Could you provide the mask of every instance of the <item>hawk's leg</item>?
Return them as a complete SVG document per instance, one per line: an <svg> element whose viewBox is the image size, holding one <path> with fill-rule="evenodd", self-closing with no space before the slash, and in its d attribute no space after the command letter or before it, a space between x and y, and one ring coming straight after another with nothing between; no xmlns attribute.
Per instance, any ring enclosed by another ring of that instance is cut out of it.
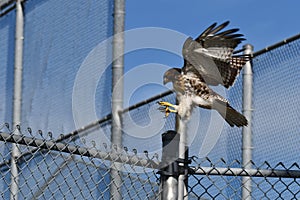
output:
<svg viewBox="0 0 300 200"><path fill-rule="evenodd" d="M161 101L157 103L163 107L160 107L159 109L160 111L165 113L165 117L168 117L171 112L175 113L179 112L177 110L177 105L174 105L168 102L165 102ZM175 109L170 109L170 107L174 108Z"/></svg>

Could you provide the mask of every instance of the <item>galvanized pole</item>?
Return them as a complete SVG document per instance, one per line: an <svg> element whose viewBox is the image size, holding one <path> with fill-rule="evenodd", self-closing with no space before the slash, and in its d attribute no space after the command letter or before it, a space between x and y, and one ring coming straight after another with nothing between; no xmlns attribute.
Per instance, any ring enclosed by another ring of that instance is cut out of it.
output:
<svg viewBox="0 0 300 200"><path fill-rule="evenodd" d="M248 122L248 126L244 127L243 128L242 151L242 162L243 168L247 169L251 169L252 167L251 161L252 159L252 131L251 127L252 123L252 98L253 78L251 62L247 62L244 67L243 80L243 113L246 118L247 118ZM242 199L245 200L251 200L252 184L251 177L243 177L242 180L243 187L242 188ZM244 54L252 54L253 52L253 46L247 43L244 47Z"/></svg>
<svg viewBox="0 0 300 200"><path fill-rule="evenodd" d="M22 70L23 46L24 20L23 9L21 4L21 0L16 0L16 23L15 38L15 42L14 75L14 86L13 109L13 128L20 124L21 120L21 114L22 92ZM19 184L18 165L17 163L20 152L18 145L12 143L11 176L11 183L10 188L11 192L10 197L11 200L18 199ZM20 134L18 129L16 129L14 134Z"/></svg>
<svg viewBox="0 0 300 200"><path fill-rule="evenodd" d="M124 40L125 2L124 0L114 0L114 25L113 48L113 54L112 77L112 120L111 137L112 149L120 150L122 145L122 121L123 99L123 84L124 60ZM114 200L118 200L122 199L121 191L122 183L121 171L122 165L121 163L116 163L112 162L111 167L110 175L111 179L110 190L110 198Z"/></svg>
<svg viewBox="0 0 300 200"><path fill-rule="evenodd" d="M187 162L188 156L187 137L187 133L186 131L187 129L186 124L187 126L187 121L182 119L181 120L179 116L177 116L176 127L177 132L180 134L179 147L179 160L183 161L180 163L179 164L180 167L184 169L184 174L180 174L178 178L178 199L183 200L187 200L188 198L187 183L188 185L187 169Z"/></svg>

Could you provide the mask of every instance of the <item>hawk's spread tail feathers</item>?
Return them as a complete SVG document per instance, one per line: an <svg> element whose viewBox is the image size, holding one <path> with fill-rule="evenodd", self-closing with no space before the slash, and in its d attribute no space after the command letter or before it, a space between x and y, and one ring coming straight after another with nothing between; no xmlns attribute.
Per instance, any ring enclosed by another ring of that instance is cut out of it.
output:
<svg viewBox="0 0 300 200"><path fill-rule="evenodd" d="M240 113L233 108L227 103L221 101L217 101L214 105L214 107L212 107L220 113L220 114L231 127L235 126L239 127L243 126L247 126L248 124L248 122L246 118Z"/></svg>

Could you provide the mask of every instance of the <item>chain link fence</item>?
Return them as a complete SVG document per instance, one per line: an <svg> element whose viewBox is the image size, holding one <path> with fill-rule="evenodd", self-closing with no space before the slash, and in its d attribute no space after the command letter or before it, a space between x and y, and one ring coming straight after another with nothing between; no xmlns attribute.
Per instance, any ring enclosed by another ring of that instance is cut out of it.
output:
<svg viewBox="0 0 300 200"><path fill-rule="evenodd" d="M103 150L100 150L94 146L89 148L84 145L77 135L67 138L61 138L54 140L49 133L44 134L40 131L34 133L29 129L24 131L19 127L11 131L7 125L2 128L0 133L1 147L6 153L1 153L1 158L0 171L2 176L1 181L2 188L1 193L2 199L8 199L10 192L10 182L14 181L9 179L11 159L9 150L12 143L16 144L21 153L17 159L18 171L19 197L21 199L109 199L110 196L109 189L110 184L114 184L114 180L110 180L110 169L114 167L114 163L122 163L119 173L123 179L122 185L119 186L123 199L155 199L159 194L159 190L158 177L154 169L158 168L159 161L157 155L150 155L146 152L138 155L136 151L132 152L125 148L122 152L117 152L113 149L111 149L105 144L103 144ZM21 135L14 133L21 132Z"/></svg>
<svg viewBox="0 0 300 200"><path fill-rule="evenodd" d="M18 185L18 199L108 199L112 197L110 186L117 183L117 191L123 199L160 199L162 195L162 177L179 175L164 173L161 133L176 129L176 120L174 114L164 120L163 114L157 111L157 101L167 101L175 104L175 95L169 91L123 110L123 149L119 150L110 144L111 130L110 100L111 82L111 67L106 69L95 90L97 114L101 119L89 124L78 122L80 128L72 132L77 126L69 122L73 120L72 107L68 100L72 98L71 92L77 72L86 55L101 41L112 35L112 1L66 2L62 6L55 0L45 1L24 1L26 19L25 34L24 77L23 100L22 115L23 125L14 127L10 125L12 116L13 72L8 66L13 66L13 42L14 28L9 24L14 24L15 12L10 12L15 6L9 6L1 15L0 34L2 39L0 47L3 54L0 58L0 76L1 94L4 100L0 102L0 121L9 122L0 127L0 195L2 199L9 199L12 193L11 188L12 182ZM243 168L241 163L242 145L241 129L224 126L213 143L207 139L210 132L217 132L217 128L210 126L213 111L200 110L201 125L194 130L189 129L193 140L189 141L190 163L182 170L181 166L175 164L180 175L186 169L188 173L188 199L241 199L244 187L242 177L250 177L252 188L250 193L252 199L300 199L300 170L297 161L299 160L300 116L299 96L300 36L298 35L275 45L253 54L252 66L254 74L253 113L253 158L250 169ZM224 92L234 108L242 111L242 79L240 75L233 88ZM111 169L116 169L121 181L115 181L111 174ZM16 162L18 176L12 177L12 162ZM12 158L12 148L15 144L19 152L16 158ZM111 48L107 47L103 60L110 59ZM85 83L92 78L84 76L81 82ZM89 66L99 62L95 59ZM53 132L46 132L37 129L50 130ZM78 7L82 8L81 12L76 12ZM61 37L69 40L62 41Z"/></svg>
<svg viewBox="0 0 300 200"><path fill-rule="evenodd" d="M272 165L266 161L259 165L252 162L252 169L247 169L236 167L241 165L240 161L236 160L228 164L223 158L218 161L213 162L208 158L204 159L193 159L194 167L191 168L191 173L189 176L189 195L190 199L242 199L242 192L243 187L242 180L243 176L251 177L252 185L252 189L250 199L299 199L300 195L299 193L300 183L300 173L299 166L296 162L289 166L284 165L282 162L275 165Z"/></svg>

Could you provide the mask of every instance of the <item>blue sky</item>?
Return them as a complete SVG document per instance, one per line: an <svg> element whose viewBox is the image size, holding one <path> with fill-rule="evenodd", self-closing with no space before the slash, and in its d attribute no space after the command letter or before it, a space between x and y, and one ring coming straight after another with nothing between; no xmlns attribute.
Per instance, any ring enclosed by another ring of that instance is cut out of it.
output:
<svg viewBox="0 0 300 200"><path fill-rule="evenodd" d="M158 27L171 29L190 36L194 38L200 34L205 28L215 22L221 23L228 20L231 21L229 28L240 28L240 33L244 34L246 40L243 44L249 43L254 46L254 52L297 34L300 32L300 16L299 11L300 5L300 1L294 0L286 1L250 0L246 1L236 0L211 0L207 1L195 0L182 1L176 0L154 0L148 1L128 0L126 3L126 14L125 29L130 30L135 28L152 27ZM160 63L164 65L182 67L182 58L167 52L148 49L129 53L125 57L125 71L130 70L140 65L148 63ZM143 88L137 93L137 99L130 103L134 103L141 99L147 98L163 90L158 85L157 90L153 90L151 95Z"/></svg>
<svg viewBox="0 0 300 200"><path fill-rule="evenodd" d="M180 0L154 0L148 1L128 0L126 3L126 29L149 26L168 28L179 31L194 37L203 31L204 28L214 22L222 22L227 20L231 20L231 26L238 27L248 40L247 41L255 46L256 51L260 49L299 33L300 23L299 19L300 15L299 11L300 5L300 1L296 0L282 1L283 0L272 1L250 0L246 1L236 0L209 0L205 1L199 0L190 0L186 1Z"/></svg>

